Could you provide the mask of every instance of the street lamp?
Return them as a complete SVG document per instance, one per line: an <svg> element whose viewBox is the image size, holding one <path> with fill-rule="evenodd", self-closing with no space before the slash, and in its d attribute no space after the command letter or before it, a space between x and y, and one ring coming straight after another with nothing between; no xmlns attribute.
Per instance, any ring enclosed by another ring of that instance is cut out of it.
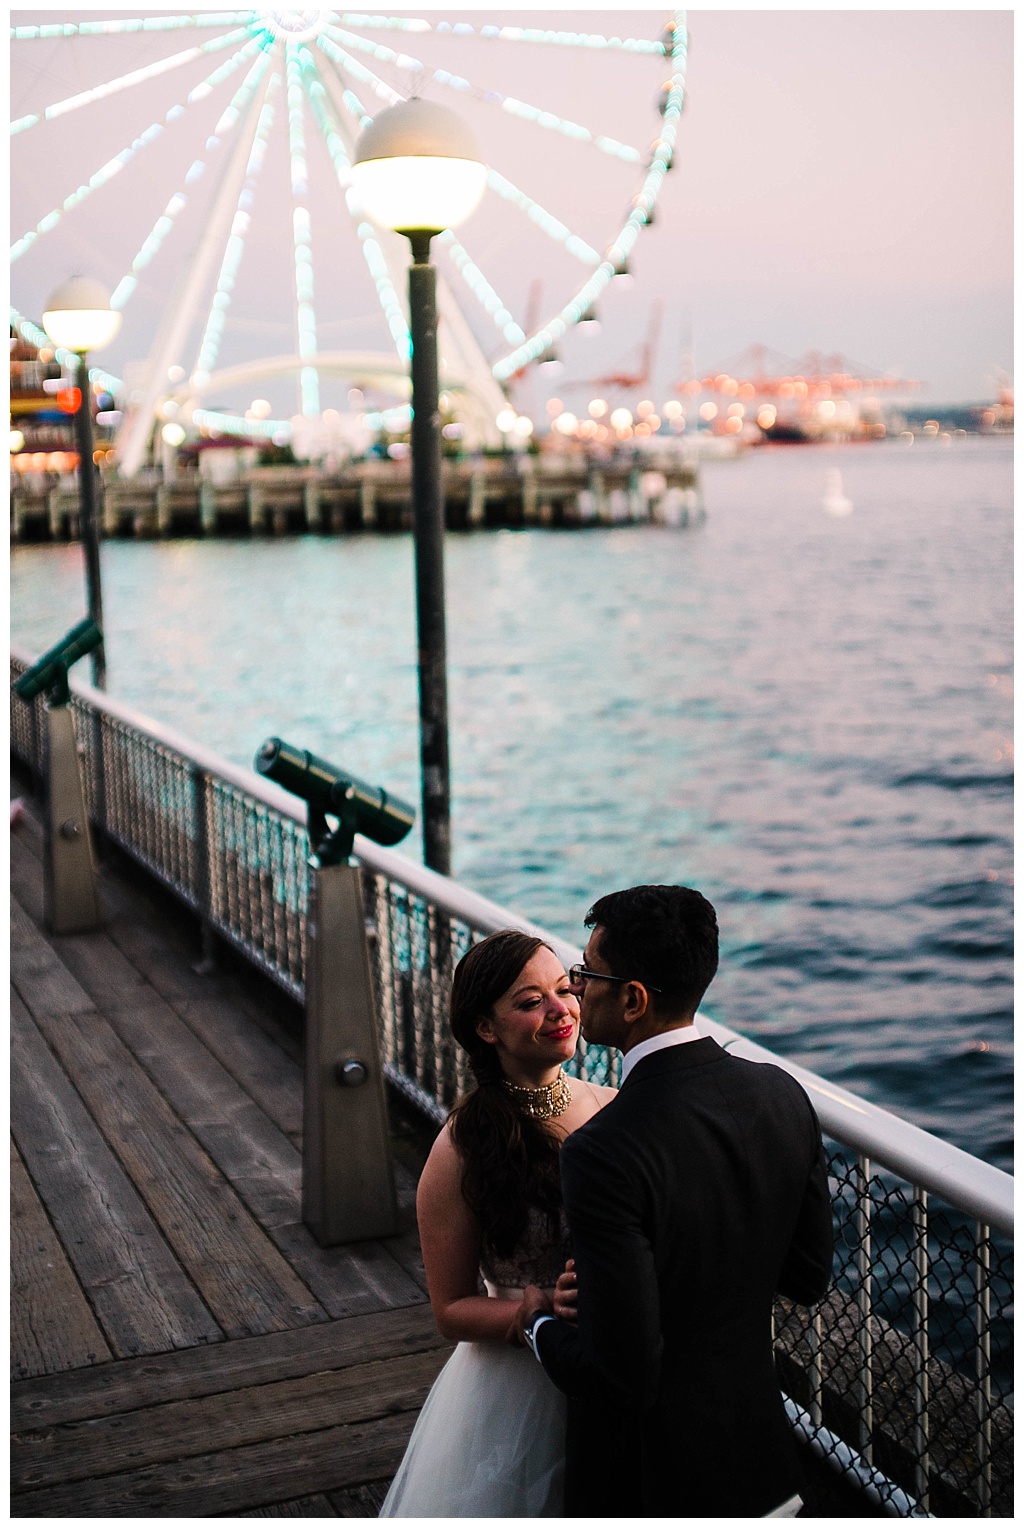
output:
<svg viewBox="0 0 1024 1528"><path fill-rule="evenodd" d="M53 345L75 353L78 357L75 382L79 392L79 402L75 417L79 464L81 534L85 554L88 613L102 633L103 627L97 500L94 468L89 379L87 353L109 344L120 328L122 314L111 309L109 295L99 283L85 277L75 276L62 283L49 297L43 316L43 326ZM102 643L92 651L93 682L99 688L106 688L105 648Z"/></svg>
<svg viewBox="0 0 1024 1528"><path fill-rule="evenodd" d="M381 111L363 131L356 142L352 175L355 192L365 211L377 222L408 237L412 251L409 282L412 394L411 453L419 665L422 813L426 865L446 875L451 872L450 789L448 734L443 546L444 512L442 492L437 337L436 271L430 262L430 239L442 230L458 225L474 211L483 195L487 173L470 128L453 110L415 97Z"/></svg>

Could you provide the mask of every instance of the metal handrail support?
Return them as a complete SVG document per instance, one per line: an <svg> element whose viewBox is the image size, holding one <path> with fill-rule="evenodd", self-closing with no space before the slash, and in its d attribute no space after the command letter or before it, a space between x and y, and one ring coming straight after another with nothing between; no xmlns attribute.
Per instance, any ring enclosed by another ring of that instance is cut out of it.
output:
<svg viewBox="0 0 1024 1528"><path fill-rule="evenodd" d="M869 1465L873 1463L872 1300L871 1296L872 1252L871 1201L870 1197L871 1165L869 1158L859 1156L855 1167L857 1250L856 1255L858 1278L857 1298L859 1317L860 1366L859 1370L860 1402L858 1410L860 1433L859 1446L863 1457Z"/></svg>

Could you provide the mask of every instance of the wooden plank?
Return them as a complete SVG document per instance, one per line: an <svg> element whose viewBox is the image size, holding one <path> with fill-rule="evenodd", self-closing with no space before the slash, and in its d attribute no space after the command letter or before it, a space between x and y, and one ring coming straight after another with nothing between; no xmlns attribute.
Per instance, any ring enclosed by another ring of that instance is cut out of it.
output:
<svg viewBox="0 0 1024 1528"><path fill-rule="evenodd" d="M280 1045L252 1021L252 1016L235 1000L213 996L198 1000L190 1000L176 1005L176 1011L219 1061L247 1090L268 1116L292 1141L297 1148L301 1146L302 1122L302 1070L299 1062L283 1052Z"/></svg>
<svg viewBox="0 0 1024 1528"><path fill-rule="evenodd" d="M36 1006L48 1011L69 1014L85 1013L94 1009L91 999L58 958L18 901L12 897L10 909L11 933L11 978L24 997L25 990L30 988Z"/></svg>
<svg viewBox="0 0 1024 1528"><path fill-rule="evenodd" d="M204 1397L247 1386L266 1384L319 1372L448 1346L438 1333L428 1306L412 1306L278 1333L140 1359L131 1359L92 1369L20 1382L12 1387L11 1424L13 1431L54 1426L66 1422L111 1415L175 1400Z"/></svg>
<svg viewBox="0 0 1024 1528"><path fill-rule="evenodd" d="M309 1496L254 1509L236 1514L241 1517L330 1517L340 1515L327 1495L323 1495ZM377 1511L376 1507L371 1515L376 1516Z"/></svg>
<svg viewBox="0 0 1024 1528"><path fill-rule="evenodd" d="M328 1499L336 1510L338 1515L344 1517L377 1517L391 1483L391 1478L372 1482L343 1491L328 1493Z"/></svg>
<svg viewBox="0 0 1024 1528"><path fill-rule="evenodd" d="M16 1434L12 1442L11 1488L25 1490L125 1473L137 1469L313 1432L341 1424L359 1423L393 1413L419 1409L447 1356L436 1350L257 1387L250 1387L198 1400L177 1401L120 1415Z"/></svg>
<svg viewBox="0 0 1024 1528"><path fill-rule="evenodd" d="M173 1255L135 1190L15 992L12 996L11 1124L17 1144L76 1275L92 1305L112 1351L118 1356L159 1353L221 1340L221 1330Z"/></svg>
<svg viewBox="0 0 1024 1528"><path fill-rule="evenodd" d="M244 1205L105 1020L98 1014L80 1014L72 1027L61 1016L35 1010L31 993L26 995L37 1022L182 1264L189 1273L226 1334L235 1338L325 1320L327 1315L252 1218Z"/></svg>
<svg viewBox="0 0 1024 1528"><path fill-rule="evenodd" d="M393 1306L403 1306L425 1298L424 1291L379 1242L323 1250L301 1222L301 1158L295 1147L267 1118L248 1095L161 998L151 993L147 1002L129 1001L105 1013L111 1026L154 1081L179 1118L184 1121L298 1275L333 1318Z"/></svg>
<svg viewBox="0 0 1024 1528"><path fill-rule="evenodd" d="M12 1379L22 1379L111 1361L113 1356L40 1202L13 1140L11 1144L11 1305L10 1338Z"/></svg>
<svg viewBox="0 0 1024 1528"><path fill-rule="evenodd" d="M40 824L35 820L33 805L27 804L26 813L10 836L10 883L12 892L27 910L33 920L41 925L43 917L43 880L40 856L42 852L42 832Z"/></svg>
<svg viewBox="0 0 1024 1528"><path fill-rule="evenodd" d="M368 1422L339 1426L222 1452L216 1452L122 1474L28 1491L10 1499L13 1517L85 1517L96 1516L197 1517L234 1514L243 1509L299 1496L341 1490L394 1475L404 1451L417 1414L412 1410Z"/></svg>

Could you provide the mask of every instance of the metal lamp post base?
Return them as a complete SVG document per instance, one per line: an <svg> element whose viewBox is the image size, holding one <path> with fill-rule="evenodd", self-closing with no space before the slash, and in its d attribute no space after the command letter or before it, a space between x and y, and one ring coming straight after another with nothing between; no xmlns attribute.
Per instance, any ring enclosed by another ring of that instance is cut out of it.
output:
<svg viewBox="0 0 1024 1528"><path fill-rule="evenodd" d="M307 926L307 991L302 1218L322 1247L396 1234L399 1228L383 1075L380 1061L372 977L368 955L360 869L351 863L314 868Z"/></svg>
<svg viewBox="0 0 1024 1528"><path fill-rule="evenodd" d="M44 876L44 920L49 931L55 934L71 934L95 929L103 920L97 889L95 866L72 712L67 705L57 704L48 706L49 755Z"/></svg>

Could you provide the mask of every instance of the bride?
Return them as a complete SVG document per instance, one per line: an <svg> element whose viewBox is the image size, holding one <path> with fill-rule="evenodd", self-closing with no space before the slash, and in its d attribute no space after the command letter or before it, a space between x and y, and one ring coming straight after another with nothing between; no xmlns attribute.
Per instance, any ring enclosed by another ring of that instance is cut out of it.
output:
<svg viewBox="0 0 1024 1528"><path fill-rule="evenodd" d="M431 1303L440 1333L458 1344L422 1408L401 1465L380 1511L381 1517L561 1517L566 1402L528 1350L517 1345L514 1324L526 1285L552 1290L569 1253L561 1206L557 1156L562 1141L615 1096L615 1090L565 1076L561 1065L574 1056L580 1012L566 972L552 950L537 938L509 929L486 938L468 952L454 972L450 1023L456 1041L467 1053L477 1086L455 1109L432 1147L417 1190L417 1217Z"/></svg>

